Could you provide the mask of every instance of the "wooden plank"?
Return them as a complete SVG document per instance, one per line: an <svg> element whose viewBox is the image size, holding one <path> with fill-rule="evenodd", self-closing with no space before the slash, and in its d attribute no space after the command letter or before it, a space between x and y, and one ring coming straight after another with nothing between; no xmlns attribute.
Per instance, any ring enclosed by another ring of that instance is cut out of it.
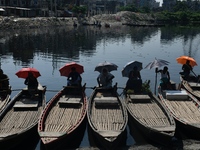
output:
<svg viewBox="0 0 200 150"><path fill-rule="evenodd" d="M95 106L99 105L97 106L102 105L118 105L118 101L117 97L96 97L94 98L95 104Z"/></svg>
<svg viewBox="0 0 200 150"><path fill-rule="evenodd" d="M96 101L100 100L111 101L117 101L118 100L117 97L95 97L94 100Z"/></svg>
<svg viewBox="0 0 200 150"><path fill-rule="evenodd" d="M58 102L60 104L80 104L82 99L82 97L81 96L71 95L64 95L61 97L60 98Z"/></svg>
<svg viewBox="0 0 200 150"><path fill-rule="evenodd" d="M39 132L40 137L58 137L62 136L66 134L65 132Z"/></svg>
<svg viewBox="0 0 200 150"><path fill-rule="evenodd" d="M34 108L38 107L38 101L37 100L33 100L24 98L24 99L19 100L21 101L16 101L15 105L12 107L17 108Z"/></svg>
<svg viewBox="0 0 200 150"><path fill-rule="evenodd" d="M188 84L192 87L200 87L200 83L192 82L188 82Z"/></svg>
<svg viewBox="0 0 200 150"><path fill-rule="evenodd" d="M104 137L117 137L120 133L121 135L121 131L110 131L104 130L106 131L98 131L98 133Z"/></svg>
<svg viewBox="0 0 200 150"><path fill-rule="evenodd" d="M156 126L152 128L155 128L153 129L160 131L160 132L164 131L162 132L171 131L175 131L175 126L163 126L165 127L159 126L161 127Z"/></svg>
<svg viewBox="0 0 200 150"><path fill-rule="evenodd" d="M149 95L145 94L147 95L138 95L133 94L129 95L129 96L131 100L130 102L137 103L151 103L151 97L150 99Z"/></svg>
<svg viewBox="0 0 200 150"><path fill-rule="evenodd" d="M187 100L188 99L188 95L186 91L172 90L166 90L166 98L169 100Z"/></svg>
<svg viewBox="0 0 200 150"><path fill-rule="evenodd" d="M130 97L132 99L144 99L149 100L152 99L148 96L150 95L139 95L131 94Z"/></svg>

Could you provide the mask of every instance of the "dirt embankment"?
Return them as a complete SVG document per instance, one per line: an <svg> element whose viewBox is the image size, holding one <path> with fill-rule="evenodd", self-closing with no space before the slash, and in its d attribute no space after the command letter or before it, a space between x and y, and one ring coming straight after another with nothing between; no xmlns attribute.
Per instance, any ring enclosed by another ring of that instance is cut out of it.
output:
<svg viewBox="0 0 200 150"><path fill-rule="evenodd" d="M33 28L45 27L54 26L70 26L74 24L75 23L78 25L91 25L99 23L102 25L106 24L113 25L129 25L133 24L136 25L138 24L143 25L155 23L155 18L148 14L143 14L131 12L123 11L124 12L119 12L115 14L105 14L88 17L82 18L78 17L80 18L72 17L74 18L56 17L47 17L27 18L17 18L12 16L8 17L5 17L1 16L0 19L0 29L14 29Z"/></svg>

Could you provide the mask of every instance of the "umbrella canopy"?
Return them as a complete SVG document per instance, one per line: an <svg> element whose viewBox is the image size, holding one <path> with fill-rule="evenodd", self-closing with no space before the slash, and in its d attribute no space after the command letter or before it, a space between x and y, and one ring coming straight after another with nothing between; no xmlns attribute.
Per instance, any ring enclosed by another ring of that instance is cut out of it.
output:
<svg viewBox="0 0 200 150"><path fill-rule="evenodd" d="M96 66L94 71L97 71L101 73L103 68L105 68L110 72L116 70L117 70L118 66L116 64L105 61L106 62L100 63Z"/></svg>
<svg viewBox="0 0 200 150"><path fill-rule="evenodd" d="M27 68L23 68L19 70L16 74L19 78L27 78L28 77L28 73L31 72L36 79L37 77L41 76L39 71L37 69L28 67Z"/></svg>
<svg viewBox="0 0 200 150"><path fill-rule="evenodd" d="M139 72L141 70L143 69L142 64L141 62L135 61L130 61L132 62L128 62L124 67L122 71L122 76L125 77L129 77L130 70L131 72L135 66L136 67L137 67Z"/></svg>
<svg viewBox="0 0 200 150"><path fill-rule="evenodd" d="M75 62L69 62L71 63L66 63L64 66L59 69L60 73L61 76L65 76L68 77L71 71L71 67L72 69L73 67L77 69L75 70L80 74L82 74L84 71L84 67L81 65Z"/></svg>
<svg viewBox="0 0 200 150"><path fill-rule="evenodd" d="M149 63L145 68L146 69L158 68L169 64L169 62L165 60L160 59L156 59L155 57L155 60Z"/></svg>
<svg viewBox="0 0 200 150"><path fill-rule="evenodd" d="M186 64L186 61L189 60L190 61L190 65L193 67L197 65L197 64L194 58L187 56L181 56L176 59L178 63L184 65L182 64Z"/></svg>

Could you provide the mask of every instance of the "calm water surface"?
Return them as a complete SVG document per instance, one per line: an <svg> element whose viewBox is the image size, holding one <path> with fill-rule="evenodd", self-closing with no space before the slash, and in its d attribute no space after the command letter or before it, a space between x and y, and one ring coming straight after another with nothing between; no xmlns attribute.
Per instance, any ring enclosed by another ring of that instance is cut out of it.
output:
<svg viewBox="0 0 200 150"><path fill-rule="evenodd" d="M101 62L108 61L118 65L118 70L111 73L115 76L113 83L117 82L119 87L124 87L127 80L127 78L121 76L121 71L126 63L133 60L139 61L143 63L143 68L156 58L166 60L171 63L168 65L172 80L179 83L179 73L181 70L181 65L176 62L176 58L182 55L188 55L192 57L200 64L200 28L171 27L155 28L145 28L120 26L122 27L101 28L101 29L93 27L83 27L75 28L69 27L41 29L22 31L0 31L0 57L1 67L9 77L13 91L11 97L18 93L20 89L24 87L24 79L19 78L14 74L20 69L26 66L35 67L40 71L41 75L38 79L41 84L47 86L47 91L46 93L47 101L59 90L66 84L66 77L61 77L58 69L68 62L74 61L83 65L85 71L82 75L83 81L87 87L93 87L97 85L96 78L99 73L94 71L95 66ZM155 70L142 69L141 74L143 81L147 80L151 80L151 88L154 92L155 80ZM87 135L86 133L80 146L85 147L89 146ZM127 145L134 145L135 143L133 138L128 134ZM200 70L199 66L195 66L193 71L197 74L200 74ZM86 91L88 98L93 90L87 88ZM123 91L119 89L119 95Z"/></svg>

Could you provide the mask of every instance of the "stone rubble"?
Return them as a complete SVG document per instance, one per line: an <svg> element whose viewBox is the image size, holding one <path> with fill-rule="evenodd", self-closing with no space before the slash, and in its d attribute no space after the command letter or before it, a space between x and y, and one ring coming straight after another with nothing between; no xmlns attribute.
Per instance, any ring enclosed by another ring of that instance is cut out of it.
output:
<svg viewBox="0 0 200 150"><path fill-rule="evenodd" d="M152 16L147 14L143 14L125 11L121 12L119 12L115 14L105 14L97 15L89 17L83 17L85 18L79 17L46 17L26 18L19 18L12 16L7 17L5 16L0 16L0 29L15 29L34 28L58 26L72 26L75 22L78 26L83 24L88 25L93 25L98 22L99 23L101 23L101 25L106 24L114 25L133 24L146 24L155 20Z"/></svg>

